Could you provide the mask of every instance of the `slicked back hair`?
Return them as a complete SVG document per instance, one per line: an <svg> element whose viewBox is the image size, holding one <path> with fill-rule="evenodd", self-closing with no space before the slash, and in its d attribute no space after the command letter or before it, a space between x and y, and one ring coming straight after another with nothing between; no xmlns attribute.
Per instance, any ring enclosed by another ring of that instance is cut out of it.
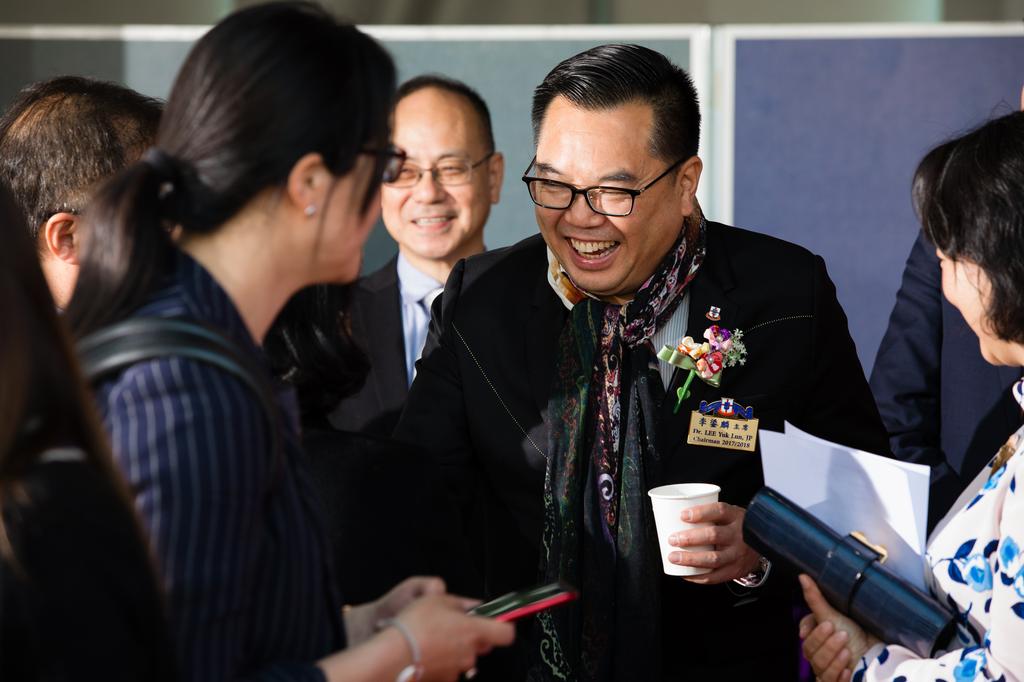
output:
<svg viewBox="0 0 1024 682"><path fill-rule="evenodd" d="M155 138L162 109L160 102L117 84L82 77L64 76L30 85L23 89L0 120L0 178L9 186L32 237L36 239L41 225L55 213L63 211L78 213L83 211L90 195L97 185L137 159Z"/></svg>
<svg viewBox="0 0 1024 682"><path fill-rule="evenodd" d="M484 137L483 142L489 152L494 152L495 146L492 124L488 106L479 93L464 82L436 74L427 74L418 76L406 81L398 88L395 100L396 104L406 97L424 89L433 88L463 97L471 106L478 118Z"/></svg>
<svg viewBox="0 0 1024 682"><path fill-rule="evenodd" d="M662 54L648 48L633 44L609 44L592 48L567 59L556 66L535 90L532 109L533 135L536 144L548 107L556 97L563 97L581 109L599 111L631 103L642 103L652 106L654 116L649 149L653 155L669 164L696 155L698 151L700 120L697 92L689 75Z"/></svg>

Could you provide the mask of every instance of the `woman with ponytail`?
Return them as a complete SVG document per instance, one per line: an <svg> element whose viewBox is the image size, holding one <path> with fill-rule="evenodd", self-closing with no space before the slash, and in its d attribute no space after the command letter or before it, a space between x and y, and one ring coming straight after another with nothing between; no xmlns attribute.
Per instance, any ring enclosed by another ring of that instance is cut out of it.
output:
<svg viewBox="0 0 1024 682"><path fill-rule="evenodd" d="M389 147L387 119L396 74L390 58L374 40L309 3L260 4L229 16L198 41L185 62L168 99L154 149L102 189L90 211L78 287L66 314L79 338L128 318L175 318L199 324L221 335L270 381L259 348L272 322L291 295L314 282L351 282L359 272L362 246L377 216L380 179L401 164L402 153ZM173 355L137 362L99 386L97 398L119 467L129 480L167 591L170 622L182 671L188 680L274 679L331 680L453 679L473 666L476 655L512 640L511 626L466 615L467 601L447 594L440 580L409 579L376 602L342 612L343 597L334 593L326 541L300 450L293 393L282 388L269 418L255 392L235 375L202 361Z"/></svg>

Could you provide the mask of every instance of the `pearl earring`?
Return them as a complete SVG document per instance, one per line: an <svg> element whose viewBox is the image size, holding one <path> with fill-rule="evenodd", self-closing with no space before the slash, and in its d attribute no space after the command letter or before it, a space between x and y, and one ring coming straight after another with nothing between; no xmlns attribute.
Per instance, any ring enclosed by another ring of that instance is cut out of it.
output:
<svg viewBox="0 0 1024 682"><path fill-rule="evenodd" d="M312 217L316 212L316 207L314 204L310 204L305 207L304 212L307 217Z"/></svg>

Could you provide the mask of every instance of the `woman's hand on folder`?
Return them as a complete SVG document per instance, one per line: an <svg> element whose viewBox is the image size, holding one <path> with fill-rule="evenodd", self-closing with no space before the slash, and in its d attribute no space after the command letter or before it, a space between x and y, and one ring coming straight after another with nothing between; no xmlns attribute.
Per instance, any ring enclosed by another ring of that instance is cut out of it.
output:
<svg viewBox="0 0 1024 682"><path fill-rule="evenodd" d="M680 565L711 569L707 574L684 577L687 581L700 584L718 584L748 575L758 564L760 555L744 543L742 530L745 510L741 507L719 502L684 509L679 519L685 523L710 525L677 532L668 540L671 545L682 548L687 547L713 546L713 551L701 551L673 552L669 557L670 562Z"/></svg>
<svg viewBox="0 0 1024 682"><path fill-rule="evenodd" d="M800 575L799 579L803 590L805 600L812 613L802 618L798 632L803 642L803 654L810 663L818 680L822 682L848 682L855 666L859 660L878 640L863 630L857 623L838 612L829 604L814 581L808 575Z"/></svg>

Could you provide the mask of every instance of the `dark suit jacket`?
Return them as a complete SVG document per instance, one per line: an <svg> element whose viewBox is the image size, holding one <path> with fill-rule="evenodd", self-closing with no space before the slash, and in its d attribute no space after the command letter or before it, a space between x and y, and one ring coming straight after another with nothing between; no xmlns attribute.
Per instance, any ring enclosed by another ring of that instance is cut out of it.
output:
<svg viewBox="0 0 1024 682"><path fill-rule="evenodd" d="M958 311L942 295L940 266L933 248L921 234L916 241L907 260L900 289L872 371L871 384L882 418L888 429L894 456L904 460L933 466L929 513L929 528L942 518L962 491L1021 423L1021 410L1010 394L1010 387L1021 375L1021 367L993 367L981 357L977 338Z"/></svg>
<svg viewBox="0 0 1024 682"><path fill-rule="evenodd" d="M465 260L454 268L439 303L435 302L431 333L395 437L419 443L433 452L465 515L480 524L477 551L490 596L537 582L543 517L542 493L548 442L547 405L557 357L557 341L568 312L547 284L545 244L538 235L511 247ZM763 483L760 455L685 444L689 417L701 400L727 396L753 408L762 428L781 430L785 419L819 436L873 451L887 451L886 437L823 261L806 250L770 237L710 222L708 227L706 260L690 286L689 334L699 337L710 323L704 316L711 304L721 308L721 325L746 331L747 365L726 369L720 391L695 381L692 396L679 414L672 414L673 399L664 400L654 429L665 472L664 481L647 480L648 487L677 482L713 482L722 486L722 501L744 506ZM769 674L772 679L796 679L796 642L791 581L780 575L752 594L740 596L732 585L700 586L663 576L662 622L665 679L749 679ZM504 664L505 679L522 679L513 662ZM683 378L677 371L669 390L672 395Z"/></svg>
<svg viewBox="0 0 1024 682"><path fill-rule="evenodd" d="M365 384L358 392L340 402L329 418L331 425L340 430L386 437L391 435L399 416L408 391L400 292L396 256L380 269L358 280L353 287L350 307L353 337L369 356L371 365Z"/></svg>
<svg viewBox="0 0 1024 682"><path fill-rule="evenodd" d="M444 578L449 592L476 597L480 592L479 579L466 548L459 520L431 459L417 448L385 438L307 426L303 432L303 443L313 483L323 505L325 524L333 556L335 584L347 603L362 604L378 598L404 579L416 575L436 575Z"/></svg>

